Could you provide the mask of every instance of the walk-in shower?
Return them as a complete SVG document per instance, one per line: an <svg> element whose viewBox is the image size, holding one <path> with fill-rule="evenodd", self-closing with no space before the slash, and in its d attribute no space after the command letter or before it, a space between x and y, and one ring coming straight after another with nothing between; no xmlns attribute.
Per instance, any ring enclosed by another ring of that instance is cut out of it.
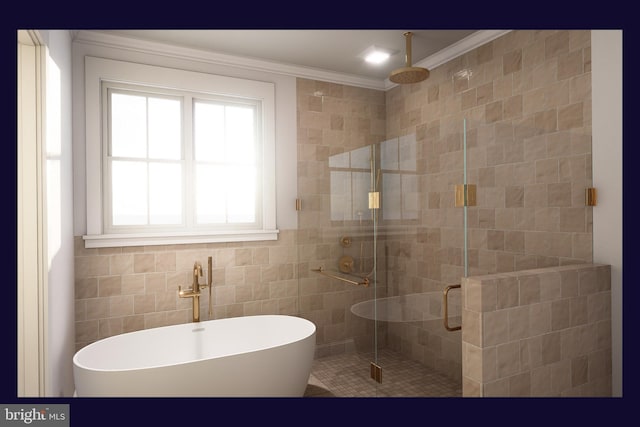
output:
<svg viewBox="0 0 640 427"><path fill-rule="evenodd" d="M584 264L593 261L593 207L585 203L585 189L592 188L590 31L514 31L430 70L430 78L418 84L400 85L385 92L302 79L297 82L298 122L298 194L302 207L298 214L298 280L299 312L318 326L315 376L338 396L459 396L464 386L484 387L486 378L472 378L471 367L462 360L478 332L484 304L495 306L492 332L505 331L510 343L491 366L509 380L489 386L500 395L507 395L506 388L534 394L534 375L546 375L551 369L566 372L561 361L540 362L540 336L524 338L551 322L549 289L534 284L521 293L508 287L484 301L472 301L475 307L465 307L463 278ZM539 372L517 376L533 362ZM440 390L424 389L428 384L441 384ZM540 319L529 319L524 312L539 314ZM575 356L586 358L589 354L576 350ZM466 316L476 324L462 324ZM533 308L519 306L528 301Z"/></svg>
<svg viewBox="0 0 640 427"><path fill-rule="evenodd" d="M319 324L317 357L313 376L338 396L461 396L461 311L459 283L465 272L463 208L454 205L454 186L464 182L463 160L464 122L446 139L451 143L458 139L460 160L444 176L428 177L429 160L424 141L419 145L415 134L391 139L330 155L314 171L323 177L315 193L303 198L299 216L300 238L300 288L301 314ZM435 222L429 210L447 207L442 218ZM450 188L448 194L440 188Z"/></svg>
<svg viewBox="0 0 640 427"><path fill-rule="evenodd" d="M336 396L396 396L447 397L462 396L463 360L461 281L465 277L589 262L590 252L582 253L579 243L590 227L590 207L583 204L584 187L590 187L588 155L582 152L560 160L549 157L559 145L572 146L576 151L586 149L581 134L558 132L548 135L533 127L479 122L462 119L458 127L440 128L438 139L413 134L327 156L321 173L325 187L302 203L311 209L299 211L301 238L299 260L301 314L320 325L312 378ZM506 308L518 303L518 294L498 303ZM513 335L528 324L514 326L508 318L508 333ZM572 175L579 181L575 183L565 182ZM546 171L548 163L560 169ZM563 223L573 217L576 223ZM564 226L568 231L555 231Z"/></svg>

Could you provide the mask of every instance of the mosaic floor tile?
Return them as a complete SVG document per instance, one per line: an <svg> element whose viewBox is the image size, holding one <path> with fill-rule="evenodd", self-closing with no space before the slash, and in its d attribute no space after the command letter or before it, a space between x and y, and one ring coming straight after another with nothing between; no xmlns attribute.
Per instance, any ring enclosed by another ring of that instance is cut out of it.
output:
<svg viewBox="0 0 640 427"><path fill-rule="evenodd" d="M324 357L314 360L309 385L304 396L311 397L462 397L461 385L440 373L417 362L406 359L401 355L390 350L385 349L378 352L377 364L382 367L382 383L375 382L370 376L370 363L373 359L373 354L351 353Z"/></svg>

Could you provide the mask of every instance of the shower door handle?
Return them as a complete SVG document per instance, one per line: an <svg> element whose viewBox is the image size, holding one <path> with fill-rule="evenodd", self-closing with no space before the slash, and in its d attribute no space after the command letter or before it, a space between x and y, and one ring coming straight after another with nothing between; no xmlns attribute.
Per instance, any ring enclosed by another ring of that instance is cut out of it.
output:
<svg viewBox="0 0 640 427"><path fill-rule="evenodd" d="M445 288L443 292L443 318L444 326L447 331L453 331L460 330L461 326L450 327L448 321L448 294L451 289L459 288L461 287L460 283L455 285L450 285Z"/></svg>

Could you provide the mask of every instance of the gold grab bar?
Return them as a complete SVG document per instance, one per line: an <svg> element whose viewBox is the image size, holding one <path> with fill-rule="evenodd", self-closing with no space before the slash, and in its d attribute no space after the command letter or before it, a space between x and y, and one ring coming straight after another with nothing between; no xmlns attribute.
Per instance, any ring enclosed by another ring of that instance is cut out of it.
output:
<svg viewBox="0 0 640 427"><path fill-rule="evenodd" d="M462 326L450 327L448 323L448 294L451 289L459 288L461 287L460 283L455 285L450 285L445 288L443 292L443 304L444 314L443 318L444 326L447 331L453 331L460 330Z"/></svg>
<svg viewBox="0 0 640 427"><path fill-rule="evenodd" d="M370 282L368 278L369 277L364 277L362 282L355 281L343 278L326 272L324 270L321 266L317 269L311 269L311 271L317 272L328 277L342 281L348 283L355 285L362 285L366 287L368 287Z"/></svg>

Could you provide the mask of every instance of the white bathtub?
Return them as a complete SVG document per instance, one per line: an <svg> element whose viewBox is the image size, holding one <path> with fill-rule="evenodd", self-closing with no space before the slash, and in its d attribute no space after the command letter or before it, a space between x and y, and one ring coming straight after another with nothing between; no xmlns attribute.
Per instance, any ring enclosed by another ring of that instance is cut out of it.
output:
<svg viewBox="0 0 640 427"><path fill-rule="evenodd" d="M180 396L223 397L298 397L304 394L308 381L314 356L316 327L312 322L299 317L279 315L260 315L213 320L155 328L118 335L98 341L79 350L73 357L73 370L77 397L131 397L176 397Z"/></svg>

